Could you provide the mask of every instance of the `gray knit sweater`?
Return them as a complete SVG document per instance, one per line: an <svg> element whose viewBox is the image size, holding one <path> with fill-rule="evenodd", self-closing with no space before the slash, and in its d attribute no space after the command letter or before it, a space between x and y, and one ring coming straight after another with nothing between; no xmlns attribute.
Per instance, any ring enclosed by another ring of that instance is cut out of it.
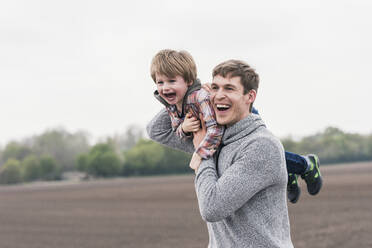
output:
<svg viewBox="0 0 372 248"><path fill-rule="evenodd" d="M286 191L287 175L283 148L279 140L272 135L266 128L263 122L258 115L250 114L248 117L227 128L223 137L221 150L218 159L218 165L216 170L216 163L214 159L204 160L198 170L195 180L195 185L201 216L207 223L209 235L209 248L270 247L293 247L290 236L290 230L286 197ZM193 152L192 141L182 141L171 131L170 120L163 109L149 124L147 130L150 138L162 144L188 152Z"/></svg>

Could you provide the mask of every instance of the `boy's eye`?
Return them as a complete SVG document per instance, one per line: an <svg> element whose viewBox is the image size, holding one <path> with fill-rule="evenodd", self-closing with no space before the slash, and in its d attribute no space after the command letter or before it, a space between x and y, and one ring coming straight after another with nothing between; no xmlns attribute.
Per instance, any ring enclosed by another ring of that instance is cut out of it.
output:
<svg viewBox="0 0 372 248"><path fill-rule="evenodd" d="M176 82L176 80L172 79L168 81L172 83Z"/></svg>
<svg viewBox="0 0 372 248"><path fill-rule="evenodd" d="M162 85L163 83L163 81L158 81L157 83L158 85Z"/></svg>

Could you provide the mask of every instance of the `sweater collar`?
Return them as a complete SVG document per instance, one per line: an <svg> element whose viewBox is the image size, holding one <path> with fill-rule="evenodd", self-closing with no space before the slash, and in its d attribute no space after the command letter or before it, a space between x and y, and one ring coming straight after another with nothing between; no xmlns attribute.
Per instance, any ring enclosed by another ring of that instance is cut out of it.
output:
<svg viewBox="0 0 372 248"><path fill-rule="evenodd" d="M223 144L226 145L242 138L250 134L260 127L264 126L265 127L264 123L259 115L253 114L251 113L245 118L241 120L229 127L227 127L223 136L222 141Z"/></svg>

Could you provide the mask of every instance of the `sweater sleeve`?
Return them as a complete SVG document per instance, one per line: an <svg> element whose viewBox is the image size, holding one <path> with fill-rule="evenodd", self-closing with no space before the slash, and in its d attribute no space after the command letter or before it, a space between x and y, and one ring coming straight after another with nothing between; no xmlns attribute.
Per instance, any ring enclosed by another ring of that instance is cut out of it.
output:
<svg viewBox="0 0 372 248"><path fill-rule="evenodd" d="M150 121L146 128L148 134L151 139L159 143L170 147L175 149L189 153L193 153L194 149L193 144L191 139L181 139L172 129L172 125L170 117L166 109L164 108Z"/></svg>
<svg viewBox="0 0 372 248"><path fill-rule="evenodd" d="M219 221L231 215L262 190L269 187L277 182L278 178L278 172L282 158L280 147L265 139L250 145L248 149L243 149L239 152L240 156L226 169L219 178L216 169L216 165L213 159L203 160L198 170L195 180L195 185L200 212L203 219L208 222L214 222Z"/></svg>

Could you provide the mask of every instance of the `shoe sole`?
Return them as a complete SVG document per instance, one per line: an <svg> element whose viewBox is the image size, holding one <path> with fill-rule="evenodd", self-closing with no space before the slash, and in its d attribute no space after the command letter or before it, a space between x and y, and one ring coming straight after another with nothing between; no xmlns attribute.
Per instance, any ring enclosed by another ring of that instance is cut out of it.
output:
<svg viewBox="0 0 372 248"><path fill-rule="evenodd" d="M296 198L292 199L294 200L289 199L290 202L294 204L297 203L298 199L299 200L301 194L301 190L299 187L298 191L299 189L299 192Z"/></svg>
<svg viewBox="0 0 372 248"><path fill-rule="evenodd" d="M299 183L296 183L297 187L297 189L298 193L296 198L292 199L289 198L288 193L288 185L287 188L287 197L289 201L290 202L294 204L299 200L301 193L301 189L298 184Z"/></svg>
<svg viewBox="0 0 372 248"><path fill-rule="evenodd" d="M317 156L313 154L309 154L308 157L314 159L316 164L318 165L319 173L319 183L317 188L314 189L316 190L309 192L311 191L307 191L310 193L308 194L314 195L318 194L320 190L322 187L323 182L319 167L320 167L320 162Z"/></svg>

